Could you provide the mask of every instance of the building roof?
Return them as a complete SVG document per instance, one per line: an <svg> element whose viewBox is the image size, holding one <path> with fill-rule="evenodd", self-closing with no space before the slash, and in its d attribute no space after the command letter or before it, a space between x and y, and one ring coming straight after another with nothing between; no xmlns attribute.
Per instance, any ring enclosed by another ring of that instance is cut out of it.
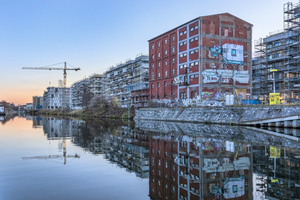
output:
<svg viewBox="0 0 300 200"><path fill-rule="evenodd" d="M220 15L229 15L235 18L239 19L243 21L251 26L254 26L251 23L247 22L244 20L229 13L221 13L217 14L203 16L200 16L189 21L174 28L159 35L147 41L149 42L165 34L173 31L192 22L198 19L200 20L201 18L206 17Z"/></svg>

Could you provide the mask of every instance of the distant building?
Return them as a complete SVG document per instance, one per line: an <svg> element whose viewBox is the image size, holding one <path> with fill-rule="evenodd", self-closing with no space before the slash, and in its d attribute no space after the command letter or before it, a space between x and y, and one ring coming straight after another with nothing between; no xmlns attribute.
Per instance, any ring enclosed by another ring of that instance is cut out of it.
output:
<svg viewBox="0 0 300 200"><path fill-rule="evenodd" d="M72 84L71 89L71 108L82 108L84 105L84 94L86 94L90 92L90 86L89 88L90 80L87 78L84 79L79 81L78 81Z"/></svg>
<svg viewBox="0 0 300 200"><path fill-rule="evenodd" d="M33 109L36 110L42 109L43 105L43 96L34 96L33 99Z"/></svg>
<svg viewBox="0 0 300 200"><path fill-rule="evenodd" d="M219 95L240 93L245 98L251 94L251 77L252 65L251 61L252 53L251 47L252 33L252 25L245 21L228 13L219 14L199 17L166 32L149 40L149 73L150 78L149 85L150 99L169 99L178 98L182 99L193 98L207 92L219 93Z"/></svg>
<svg viewBox="0 0 300 200"><path fill-rule="evenodd" d="M270 33L267 37L259 39L255 41L255 57L253 60L253 97L263 100L268 99L270 93L274 92L273 80L275 79L275 92L280 94L280 98L282 103L300 102L300 58L299 54L300 48L299 38L300 32L300 27L299 23L300 17L300 4L294 4L290 2L284 4L284 30L277 31ZM269 70L276 70L274 73L275 77L273 77L273 72Z"/></svg>
<svg viewBox="0 0 300 200"><path fill-rule="evenodd" d="M105 79L103 80L105 84L105 89L104 94L110 102L113 98L117 102L119 106L127 107L128 103L132 104L131 103L131 91L134 91L146 89L149 87L149 79L148 74L149 76L148 70L149 64L148 56L144 55L139 55L133 60L129 60L124 63L118 64L117 66L109 68L105 73Z"/></svg>
<svg viewBox="0 0 300 200"><path fill-rule="evenodd" d="M103 74L94 74L89 77L89 83L90 93L91 91L94 95L99 96L103 95L104 91L104 85L103 81L105 77Z"/></svg>
<svg viewBox="0 0 300 200"><path fill-rule="evenodd" d="M47 91L44 92L43 99L43 108L49 110L61 108L62 109L67 109L71 108L71 99L70 88L53 87L49 87L48 86Z"/></svg>

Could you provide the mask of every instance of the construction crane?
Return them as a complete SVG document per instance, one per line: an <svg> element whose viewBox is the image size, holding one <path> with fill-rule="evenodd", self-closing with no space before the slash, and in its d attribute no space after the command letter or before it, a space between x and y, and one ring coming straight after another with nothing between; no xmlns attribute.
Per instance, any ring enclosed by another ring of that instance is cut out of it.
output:
<svg viewBox="0 0 300 200"><path fill-rule="evenodd" d="M67 64L68 63L64 62L64 67L62 68L58 68L48 67L51 66L61 64L63 63L61 63L50 65L43 67L23 67L22 69L38 70L63 70L63 87L66 88L67 72L65 71L69 70L73 70L77 71L81 69L79 68L67 68Z"/></svg>
<svg viewBox="0 0 300 200"><path fill-rule="evenodd" d="M51 159L64 158L64 165L66 165L66 162L67 158L80 158L80 155L76 154L72 155L67 155L66 148L66 137L63 137L63 155L46 155L38 156L24 157L20 158L23 160L36 159Z"/></svg>

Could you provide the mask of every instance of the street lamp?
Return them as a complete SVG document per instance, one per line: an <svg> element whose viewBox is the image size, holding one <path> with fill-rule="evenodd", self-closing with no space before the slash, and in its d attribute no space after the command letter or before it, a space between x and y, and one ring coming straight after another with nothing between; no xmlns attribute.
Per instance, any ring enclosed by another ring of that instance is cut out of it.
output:
<svg viewBox="0 0 300 200"><path fill-rule="evenodd" d="M275 101L275 105L276 103L276 95L275 82L275 71L277 71L277 69L271 69L270 72L273 72L273 89L274 87L273 91L274 89Z"/></svg>

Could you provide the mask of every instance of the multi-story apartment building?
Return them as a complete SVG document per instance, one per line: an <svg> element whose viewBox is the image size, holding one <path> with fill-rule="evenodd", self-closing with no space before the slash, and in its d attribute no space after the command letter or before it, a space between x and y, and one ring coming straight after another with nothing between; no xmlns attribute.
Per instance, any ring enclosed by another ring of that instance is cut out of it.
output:
<svg viewBox="0 0 300 200"><path fill-rule="evenodd" d="M179 98L183 99L196 97L203 92L213 92L223 94L229 93L234 94L237 92L243 94L244 98L251 95L251 75L252 65L251 61L252 53L251 47L252 31L252 25L245 21L228 13L199 17L177 27L149 40L149 90L151 99L166 99Z"/></svg>
<svg viewBox="0 0 300 200"><path fill-rule="evenodd" d="M84 95L91 92L90 89L90 80L87 78L84 79L79 81L78 81L72 84L71 89L71 96L72 108L82 108L84 105Z"/></svg>
<svg viewBox="0 0 300 200"><path fill-rule="evenodd" d="M43 109L48 109L48 110L60 108L63 109L67 109L71 108L71 95L70 88L54 87L49 87L48 86L47 91L44 91L43 100Z"/></svg>
<svg viewBox="0 0 300 200"><path fill-rule="evenodd" d="M270 93L274 93L274 85L273 81L275 81L275 92L280 94L281 102L291 102L300 101L300 78L299 74L300 70L300 58L299 54L300 48L299 38L300 32L300 27L299 23L300 17L300 4L294 4L291 2L284 4L284 30L273 32L265 38L255 41L255 57L253 60L253 96L263 100L268 98Z"/></svg>
<svg viewBox="0 0 300 200"><path fill-rule="evenodd" d="M131 100L131 91L147 89L149 81L148 76L148 56L144 55L139 55L133 60L129 60L124 63L118 64L117 66L109 68L105 73L106 78L103 80L105 83L105 90L104 94L110 101L113 97L117 103L121 106L126 107Z"/></svg>
<svg viewBox="0 0 300 200"><path fill-rule="evenodd" d="M103 95L104 90L104 86L103 81L105 77L104 75L100 74L94 74L89 77L89 83L90 93L91 91L94 95L98 96Z"/></svg>
<svg viewBox="0 0 300 200"><path fill-rule="evenodd" d="M42 109L43 101L43 97L41 96L33 96L33 109L36 110Z"/></svg>

